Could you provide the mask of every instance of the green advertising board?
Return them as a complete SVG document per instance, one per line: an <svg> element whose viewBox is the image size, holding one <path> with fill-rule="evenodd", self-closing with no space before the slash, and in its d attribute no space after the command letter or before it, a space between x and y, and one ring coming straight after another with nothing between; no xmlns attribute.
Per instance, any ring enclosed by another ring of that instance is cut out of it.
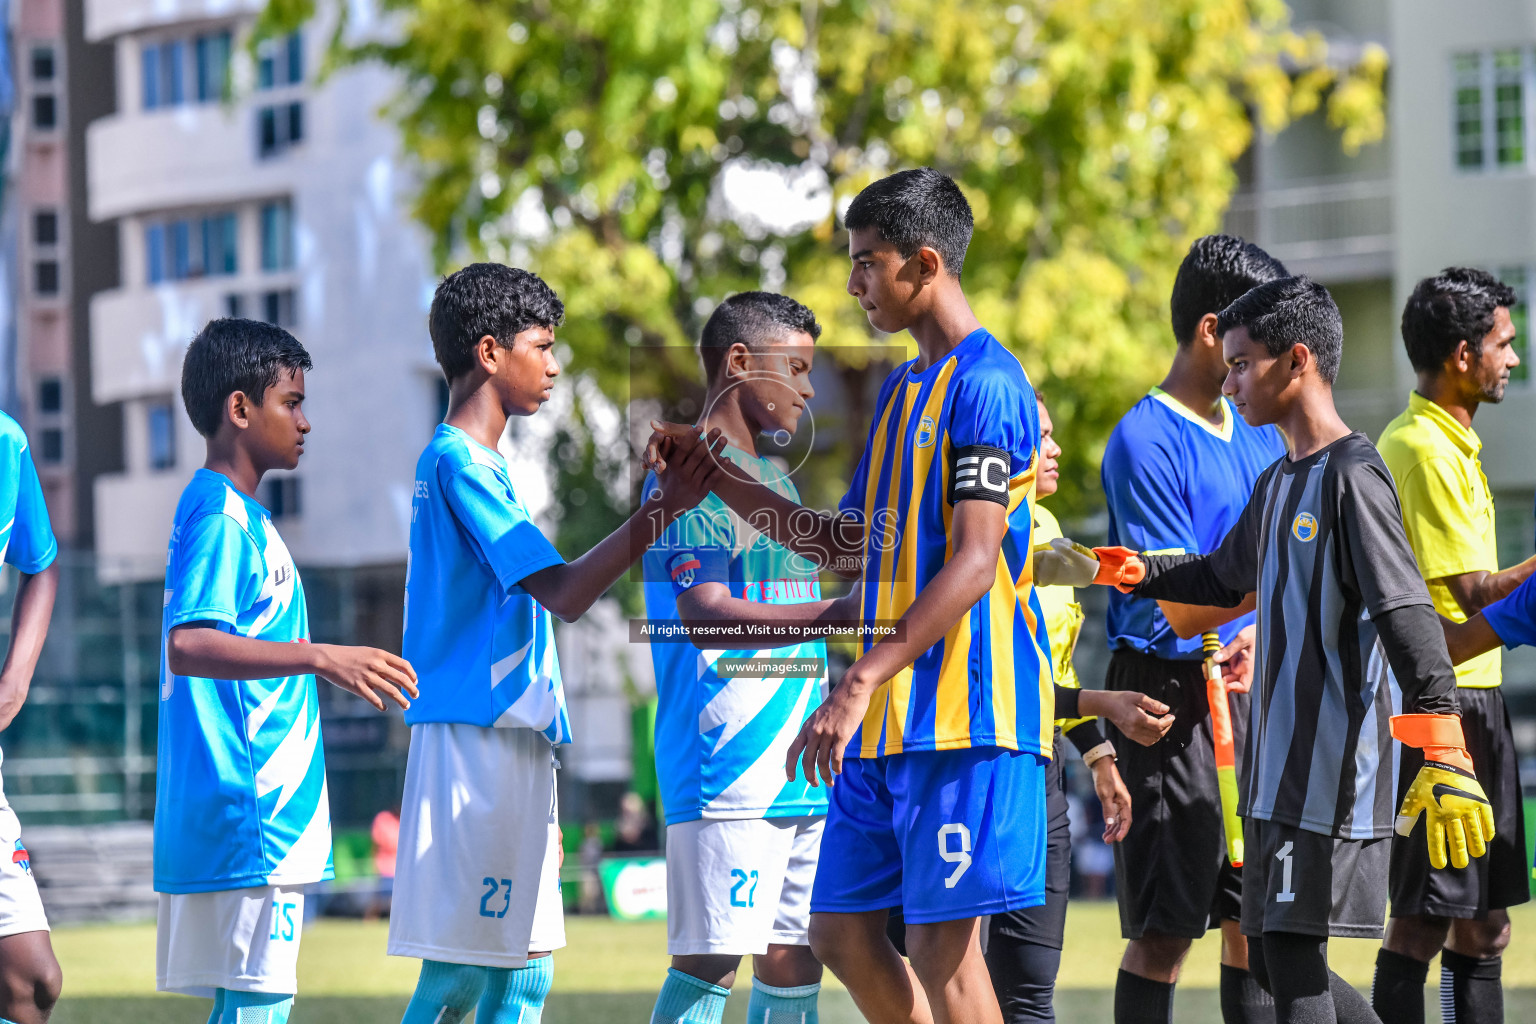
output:
<svg viewBox="0 0 1536 1024"><path fill-rule="evenodd" d="M663 857L617 857L603 860L599 866L599 873L610 914L615 919L628 921L666 918L667 907L666 863Z"/></svg>

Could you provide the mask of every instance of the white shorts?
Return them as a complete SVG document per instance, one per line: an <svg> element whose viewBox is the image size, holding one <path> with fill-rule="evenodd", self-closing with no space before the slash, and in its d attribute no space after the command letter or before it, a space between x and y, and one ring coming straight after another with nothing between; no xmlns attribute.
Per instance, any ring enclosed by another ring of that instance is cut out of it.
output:
<svg viewBox="0 0 1536 1024"><path fill-rule="evenodd" d="M297 990L296 969L302 930L305 896L301 887L259 886L245 889L183 894L160 893L157 926L157 990L212 998L216 989L293 995Z"/></svg>
<svg viewBox="0 0 1536 1024"><path fill-rule="evenodd" d="M49 927L37 886L32 874L28 855L22 840L19 819L0 795L0 937L34 931L48 931Z"/></svg>
<svg viewBox="0 0 1536 1024"><path fill-rule="evenodd" d="M811 890L815 875L824 815L767 819L695 820L667 826L668 953L674 955L766 953L768 945L807 945Z"/></svg>
<svg viewBox="0 0 1536 1024"><path fill-rule="evenodd" d="M511 968L525 967L529 953L551 951L565 945L559 874L559 849L554 749L541 734L526 728L492 728L456 723L425 723L412 726L402 808L387 953L458 964Z"/></svg>

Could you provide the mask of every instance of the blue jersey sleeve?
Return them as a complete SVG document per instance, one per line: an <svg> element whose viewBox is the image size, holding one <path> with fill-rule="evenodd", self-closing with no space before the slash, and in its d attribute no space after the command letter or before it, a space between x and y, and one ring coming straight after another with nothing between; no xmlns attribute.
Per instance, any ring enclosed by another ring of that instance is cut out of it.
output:
<svg viewBox="0 0 1536 1024"><path fill-rule="evenodd" d="M447 503L482 563L492 570L503 588L509 591L534 572L563 562L561 556L515 500L507 485L489 467L473 463L453 471L444 466L441 484Z"/></svg>
<svg viewBox="0 0 1536 1024"><path fill-rule="evenodd" d="M1525 581L1510 594L1484 608L1482 614L1504 645L1510 649L1522 646L1536 646L1536 575Z"/></svg>
<svg viewBox="0 0 1536 1024"><path fill-rule="evenodd" d="M23 446L17 453L17 464L14 469L18 483L14 516L6 539L5 560L23 573L34 574L46 569L53 561L57 553L57 545L37 473L29 449Z"/></svg>
<svg viewBox="0 0 1536 1024"><path fill-rule="evenodd" d="M963 375L956 383L957 391L951 407L947 433L952 452L974 447L996 449L1006 453L1009 459L1008 476L1014 477L1032 467L1038 446L1039 430L1038 409L1033 390L1027 381L1001 371Z"/></svg>
<svg viewBox="0 0 1536 1024"><path fill-rule="evenodd" d="M730 567L735 535L723 511L694 507L670 525L663 539L666 576L675 596L702 583L718 583L730 587Z"/></svg>
<svg viewBox="0 0 1536 1024"><path fill-rule="evenodd" d="M1102 465L1102 481L1114 528L1114 542L1144 553L1204 553L1197 536L1178 465L1164 443L1141 437L1132 437L1117 431L1106 451Z"/></svg>
<svg viewBox="0 0 1536 1024"><path fill-rule="evenodd" d="M167 629L197 621L214 621L236 629L241 610L252 607L259 598L265 573L260 554L253 539L232 517L220 513L211 513L200 517L185 525L174 543L175 550L168 568L166 622Z"/></svg>

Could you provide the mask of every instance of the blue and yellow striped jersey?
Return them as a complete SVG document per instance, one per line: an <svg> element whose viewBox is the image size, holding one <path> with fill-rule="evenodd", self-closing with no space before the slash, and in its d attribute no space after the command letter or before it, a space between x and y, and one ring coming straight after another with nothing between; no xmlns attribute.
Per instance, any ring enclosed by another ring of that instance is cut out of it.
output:
<svg viewBox="0 0 1536 1024"><path fill-rule="evenodd" d="M993 499L1007 507L1008 523L991 590L932 647L876 691L861 726L847 748L850 756L871 757L907 752L996 746L1050 757L1054 708L1049 640L1032 582L1031 537L1039 427L1035 393L1019 361L985 330L978 329L935 365L916 373L914 361L895 370L882 386L866 448L840 509L858 516L865 525L867 563L860 583L862 620L899 619L951 556L950 529L955 497ZM865 650L880 638L865 637Z"/></svg>

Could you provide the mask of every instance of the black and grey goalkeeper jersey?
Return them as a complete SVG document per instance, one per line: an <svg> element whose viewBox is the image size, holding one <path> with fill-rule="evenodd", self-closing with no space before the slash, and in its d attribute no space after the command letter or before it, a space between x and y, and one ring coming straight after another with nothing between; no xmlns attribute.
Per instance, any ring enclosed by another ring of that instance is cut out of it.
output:
<svg viewBox="0 0 1536 1024"><path fill-rule="evenodd" d="M1254 684L1248 745L1242 769L1241 814L1350 840L1391 836L1396 814L1396 767L1388 719L1405 709L1435 714L1456 711L1454 676L1429 596L1405 536L1394 482L1367 437L1355 432L1296 462L1284 457L1262 474L1238 522L1211 556L1146 556L1148 579L1137 591L1142 596L1232 606L1250 591L1258 592Z"/></svg>

